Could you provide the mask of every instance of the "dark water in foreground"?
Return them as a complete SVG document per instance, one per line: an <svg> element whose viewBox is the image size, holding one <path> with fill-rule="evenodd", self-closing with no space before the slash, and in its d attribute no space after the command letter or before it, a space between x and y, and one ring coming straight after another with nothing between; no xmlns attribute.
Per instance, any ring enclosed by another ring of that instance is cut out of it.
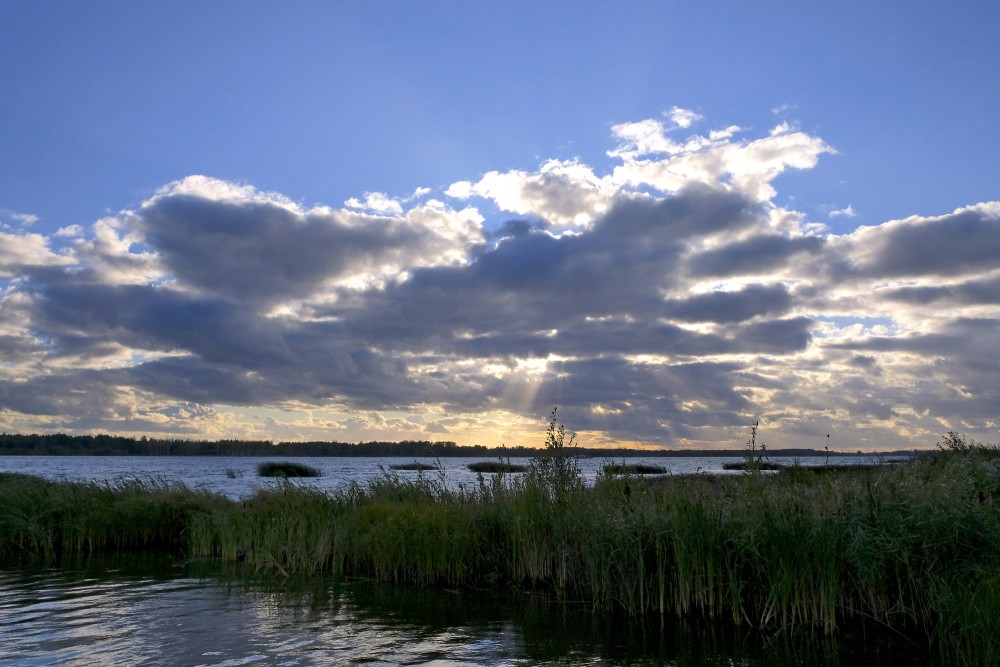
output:
<svg viewBox="0 0 1000 667"><path fill-rule="evenodd" d="M555 603L546 596L517 592L402 589L365 581L248 582L209 572L185 572L161 560L120 563L93 563L88 567L38 571L0 570L0 664L5 665L342 665L712 665L725 666L804 665L928 665L913 645L899 638L845 632L837 641L810 635L767 637L719 626L680 625L657 617L641 622L595 614L580 605Z"/></svg>

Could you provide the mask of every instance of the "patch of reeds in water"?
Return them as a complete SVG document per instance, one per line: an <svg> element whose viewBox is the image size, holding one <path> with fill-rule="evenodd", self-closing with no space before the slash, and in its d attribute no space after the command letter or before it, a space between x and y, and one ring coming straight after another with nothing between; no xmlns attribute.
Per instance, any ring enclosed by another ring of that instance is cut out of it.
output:
<svg viewBox="0 0 1000 667"><path fill-rule="evenodd" d="M524 475L496 475L470 487L450 488L439 474L406 479L390 471L364 484L352 484L331 492L292 486L262 490L241 502L158 481L109 485L57 483L16 475L0 476L0 563L32 554L52 558L68 553L175 550L188 557L240 564L250 573L357 575L392 582L454 587L515 586L546 590L565 600L588 600L595 610L712 619L754 627L834 633L839 627L876 624L923 636L946 664L1000 664L1000 501L1000 461L994 452L973 450L893 465L815 474L803 468L775 475L681 476L623 480L608 474L586 489L571 465L556 460L531 465Z"/></svg>
<svg viewBox="0 0 1000 667"><path fill-rule="evenodd" d="M723 464L723 469L732 471L736 470L743 471L779 471L789 467L778 463L751 461L753 462L740 461L742 462L732 462Z"/></svg>
<svg viewBox="0 0 1000 667"><path fill-rule="evenodd" d="M439 465L423 463L415 461L411 463L404 463L390 464L388 469L396 471L411 471L424 472L440 469Z"/></svg>
<svg viewBox="0 0 1000 667"><path fill-rule="evenodd" d="M467 467L470 471L480 473L522 473L528 471L528 466L519 464L513 464L509 462L497 461L479 461L468 464Z"/></svg>
<svg viewBox="0 0 1000 667"><path fill-rule="evenodd" d="M0 564L25 559L56 562L65 557L85 556L96 553L124 553L134 551L158 551L181 554L187 546L185 534L194 514L209 514L231 502L219 495L189 489L180 483L156 478L122 479L109 483L53 482L27 475L0 473Z"/></svg>
<svg viewBox="0 0 1000 667"><path fill-rule="evenodd" d="M301 463L290 461L283 461L273 462L261 462L257 467L258 476L262 477L295 478L317 477L321 476L321 472L315 468Z"/></svg>
<svg viewBox="0 0 1000 667"><path fill-rule="evenodd" d="M603 470L606 475L660 475L669 473L666 467L647 464L608 464L603 466Z"/></svg>

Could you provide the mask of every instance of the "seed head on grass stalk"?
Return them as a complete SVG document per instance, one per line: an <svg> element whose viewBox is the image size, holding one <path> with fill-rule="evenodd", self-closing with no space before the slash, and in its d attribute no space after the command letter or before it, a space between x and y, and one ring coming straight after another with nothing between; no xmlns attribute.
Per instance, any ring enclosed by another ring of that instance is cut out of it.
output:
<svg viewBox="0 0 1000 667"><path fill-rule="evenodd" d="M568 496L582 490L583 484L581 473L572 452L575 442L575 434L569 434L568 441L566 427L557 423L557 406L551 413L546 433L545 450L543 455L532 460L527 473L528 481L540 487L552 500L563 501Z"/></svg>
<svg viewBox="0 0 1000 667"><path fill-rule="evenodd" d="M759 474L764 467L763 460L766 455L766 445L762 442L758 442L758 437L759 419L755 419L751 424L750 438L747 442L746 449L744 453L745 465L746 472L753 474Z"/></svg>

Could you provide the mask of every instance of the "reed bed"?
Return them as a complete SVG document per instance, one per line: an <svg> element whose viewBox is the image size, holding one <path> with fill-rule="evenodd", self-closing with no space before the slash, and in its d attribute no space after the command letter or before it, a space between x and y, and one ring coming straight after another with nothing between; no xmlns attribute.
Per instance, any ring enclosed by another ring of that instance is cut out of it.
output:
<svg viewBox="0 0 1000 667"><path fill-rule="evenodd" d="M522 473L528 471L528 466L524 465L501 461L480 461L467 464L467 467L470 471L480 473Z"/></svg>
<svg viewBox="0 0 1000 667"><path fill-rule="evenodd" d="M663 475L669 472L667 468L663 466L646 464L622 464L608 464L603 466L604 473L610 475Z"/></svg>
<svg viewBox="0 0 1000 667"><path fill-rule="evenodd" d="M258 476L262 477L279 478L290 478L317 477L321 476L321 471L314 467L301 463L290 461L280 461L276 462L266 462L260 463L257 467Z"/></svg>
<svg viewBox="0 0 1000 667"><path fill-rule="evenodd" d="M732 462L723 464L723 470L755 471L779 471L789 467L780 464L767 462L752 461L750 462Z"/></svg>
<svg viewBox="0 0 1000 667"><path fill-rule="evenodd" d="M94 553L115 553L149 550L183 553L187 545L185 533L194 514L209 514L230 503L224 497L190 489L179 483L161 479L121 479L111 483L52 482L28 475L0 473L0 564L24 558L54 562L66 557L82 556Z"/></svg>
<svg viewBox="0 0 1000 667"><path fill-rule="evenodd" d="M414 461L411 463L406 463L390 464L388 469L396 471L412 471L423 472L435 470L440 468L440 465L424 463Z"/></svg>
<svg viewBox="0 0 1000 667"><path fill-rule="evenodd" d="M584 486L572 460L558 455L535 460L523 475L497 474L470 487L451 488L441 472L408 480L390 470L370 482L327 492L291 485L261 491L241 502L159 481L108 485L56 483L15 475L0 476L0 563L29 554L54 559L69 553L175 549L186 557L242 564L249 573L359 575L390 582L470 588L509 585L548 591L563 600L588 600L595 610L714 619L736 625L831 634L844 626L879 624L924 638L947 664L1000 664L1000 505L1000 461L995 450L948 451L899 465L816 472L795 468L772 474L635 478L603 474L592 488Z"/></svg>

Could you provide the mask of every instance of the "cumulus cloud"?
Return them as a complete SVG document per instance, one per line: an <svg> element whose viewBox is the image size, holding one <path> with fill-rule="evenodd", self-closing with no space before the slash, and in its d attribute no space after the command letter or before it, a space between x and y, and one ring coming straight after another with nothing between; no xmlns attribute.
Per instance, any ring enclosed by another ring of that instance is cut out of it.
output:
<svg viewBox="0 0 1000 667"><path fill-rule="evenodd" d="M58 254L52 250L50 240L41 234L33 233L6 233L0 232L0 279L21 276L43 267L64 266L72 263L72 259L65 255Z"/></svg>
<svg viewBox="0 0 1000 667"><path fill-rule="evenodd" d="M998 267L997 259L1000 255L1000 202L991 202L961 208L950 214L932 217L914 216L873 227L863 227L844 238L842 251L852 273L888 278L928 276L952 276L995 271Z"/></svg>
<svg viewBox="0 0 1000 667"><path fill-rule="evenodd" d="M368 191L339 207L304 207L287 196L202 175L165 185L135 209L51 235L0 232L0 420L6 428L170 433L208 437L377 438L446 436L463 442L520 443L553 406L594 444L628 441L673 445L740 447L749 421L763 416L771 446L822 446L827 432L851 448L927 445L952 427L987 440L997 428L995 342L1000 324L1000 203L979 203L939 216L914 216L837 235L774 202L774 178L790 169L808 169L832 147L784 122L762 137L733 126L692 134L705 118L676 106L657 118L612 126L614 168L604 174L579 160L546 160L533 170L496 170L449 185L440 202L425 187L403 196ZM489 221L477 207L485 201L502 212ZM247 417L262 408L282 419Z"/></svg>
<svg viewBox="0 0 1000 667"><path fill-rule="evenodd" d="M598 178L590 168L575 161L550 160L541 165L537 172L532 173L516 170L504 172L490 171L476 182L462 181L452 184L446 191L447 196L459 199L468 199L474 196L493 200L502 211L535 217L548 226L586 226L598 215L606 211L614 191L613 186L604 179Z"/></svg>
<svg viewBox="0 0 1000 667"><path fill-rule="evenodd" d="M668 111L663 114L670 119L677 128L688 128L695 122L702 119L701 115L693 111L674 106Z"/></svg>
<svg viewBox="0 0 1000 667"><path fill-rule="evenodd" d="M665 192L676 191L693 182L724 186L737 190L759 201L770 201L776 193L771 184L772 180L788 169L806 169L815 166L821 154L836 152L819 138L796 130L787 123L782 123L771 130L769 136L747 141L738 141L734 138L742 129L734 126L711 132L706 136L693 136L679 143L667 135L675 129L653 119L613 126L612 131L621 143L608 155L621 158L624 164L614 169L612 180L617 184L634 187L651 186ZM665 159L655 157L664 154Z"/></svg>
<svg viewBox="0 0 1000 667"><path fill-rule="evenodd" d="M165 271L188 287L234 299L253 299L262 303L307 296L341 281L368 283L391 278L414 266L464 262L470 247L484 240L477 215L474 211L455 211L434 201L409 210L404 216L400 204L369 194L367 200L389 216L323 208L302 209L283 197L197 176L166 187L128 218L128 223L160 257Z"/></svg>
<svg viewBox="0 0 1000 667"><path fill-rule="evenodd" d="M377 214L390 215L401 215L403 212L402 204L398 201L389 197L385 193L369 192L365 194L365 201L361 201L356 198L350 198L344 204L350 208L371 211Z"/></svg>

